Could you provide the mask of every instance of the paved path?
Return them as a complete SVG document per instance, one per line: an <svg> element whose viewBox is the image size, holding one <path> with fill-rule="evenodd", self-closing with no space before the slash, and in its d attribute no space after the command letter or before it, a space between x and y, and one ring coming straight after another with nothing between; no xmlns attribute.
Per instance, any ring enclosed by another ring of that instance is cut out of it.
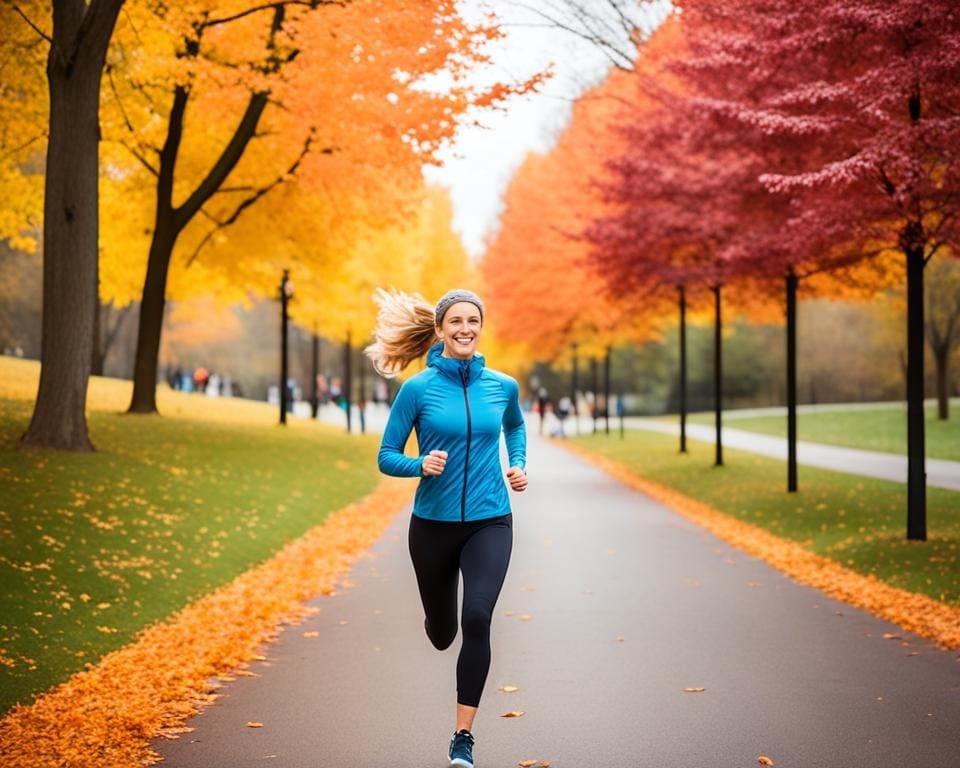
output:
<svg viewBox="0 0 960 768"><path fill-rule="evenodd" d="M890 453L855 449L797 440L797 460L799 464L905 483L907 479L907 456ZM722 426L722 438L724 446L769 456L787 461L787 438L773 436ZM928 486L960 491L960 462L926 458L925 463ZM679 435L679 424L651 419L630 417L624 420L627 427ZM715 426L687 423L687 437L713 444L715 440Z"/></svg>
<svg viewBox="0 0 960 768"><path fill-rule="evenodd" d="M960 743L960 666L957 656L809 588L798 585L559 448L534 437L530 445L531 481L529 492L515 497L515 552L493 624L493 662L476 725L478 768L510 768L522 759L547 759L557 768L747 768L769 755L778 768L924 768L957 765ZM224 684L222 698L188 724L196 729L179 740L156 742L168 765L178 768L353 768L443 768L453 720L457 642L443 654L432 649L422 632L422 614L405 545L408 511L399 515L350 575L353 587L313 601L321 612L300 626L289 628L265 652L270 661L252 665L258 676ZM499 718L507 710L524 710L521 719ZM505 614L510 610L531 615L529 622ZM515 694L497 692L505 684L520 686ZM685 693L683 688L703 686L705 693ZM246 728L247 721L262 721L262 729ZM902 636L902 640L882 639L884 632Z"/></svg>

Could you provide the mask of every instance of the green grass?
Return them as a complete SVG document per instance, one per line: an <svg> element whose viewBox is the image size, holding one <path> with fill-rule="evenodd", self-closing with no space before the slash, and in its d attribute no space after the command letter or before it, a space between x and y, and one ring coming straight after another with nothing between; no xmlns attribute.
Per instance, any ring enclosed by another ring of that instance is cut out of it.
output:
<svg viewBox="0 0 960 768"><path fill-rule="evenodd" d="M906 493L902 484L806 467L799 469L799 492L787 494L785 462L736 450L725 450L725 467L713 467L713 445L688 439L688 455L679 454L677 437L633 429L622 438L597 434L573 438L581 446L623 463L637 474L675 489L728 514L798 543L860 573L875 576L883 582L960 606L960 493L931 488L927 491L928 542L906 541Z"/></svg>
<svg viewBox="0 0 960 768"><path fill-rule="evenodd" d="M330 512L370 492L378 481L375 462L377 437L350 437L315 423L294 422L285 430L271 424L180 416L148 417L91 411L88 422L97 453L79 454L20 449L15 443L27 426L32 404L25 399L0 399L0 663L0 713L17 701L24 702L110 651L129 643L137 631L233 579L324 520Z"/></svg>
<svg viewBox="0 0 960 768"><path fill-rule="evenodd" d="M896 408L805 413L798 413L797 420L798 439L841 446L902 454L906 454L907 424L905 406ZM960 418L955 412L947 422L937 419L935 405L926 408L925 431L927 457L960 461ZM786 436L786 416L769 416L729 418L733 411L725 415L724 426L778 436ZM713 413L696 413L689 416L690 423L714 425Z"/></svg>

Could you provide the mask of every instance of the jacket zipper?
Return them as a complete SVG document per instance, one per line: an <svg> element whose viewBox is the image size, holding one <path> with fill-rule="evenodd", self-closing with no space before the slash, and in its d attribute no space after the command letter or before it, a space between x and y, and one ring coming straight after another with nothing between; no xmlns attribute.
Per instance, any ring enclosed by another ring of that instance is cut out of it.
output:
<svg viewBox="0 0 960 768"><path fill-rule="evenodd" d="M466 410L467 430L467 439L464 463L464 474L461 504L461 521L465 522L467 484L468 463L469 459L472 427L470 407L467 389L467 382L468 374L465 369L460 371Z"/></svg>

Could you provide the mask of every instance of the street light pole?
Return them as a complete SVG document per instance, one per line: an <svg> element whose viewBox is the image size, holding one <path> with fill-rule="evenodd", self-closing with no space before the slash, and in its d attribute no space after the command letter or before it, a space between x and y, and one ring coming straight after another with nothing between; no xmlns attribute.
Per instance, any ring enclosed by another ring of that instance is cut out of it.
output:
<svg viewBox="0 0 960 768"><path fill-rule="evenodd" d="M311 394L311 412L313 420L317 418L319 406L318 378L319 374L319 337L317 331L317 326L314 322L312 337L312 371Z"/></svg>
<svg viewBox="0 0 960 768"><path fill-rule="evenodd" d="M592 434L596 433L597 429L596 420L597 422L598 396L597 360L595 356L591 356L590 360L591 382L591 388L593 396L593 401L591 410L592 430Z"/></svg>
<svg viewBox="0 0 960 768"><path fill-rule="evenodd" d="M347 330L344 352L344 369L345 371L343 389L345 399L346 421L346 427L348 435L352 429L351 401L352 397L352 354L351 331Z"/></svg>
<svg viewBox="0 0 960 768"><path fill-rule="evenodd" d="M611 357L611 347L607 346L605 353L604 366L604 406L605 434L609 435L610 431L609 419L610 401L610 379Z"/></svg>
<svg viewBox="0 0 960 768"><path fill-rule="evenodd" d="M288 401L287 381L288 377L288 323L289 319L288 306L293 294L293 288L289 278L289 270L284 268L279 291L281 306L281 360L280 383L280 425L286 425L286 417Z"/></svg>
<svg viewBox="0 0 960 768"><path fill-rule="evenodd" d="M577 355L578 347L578 343L574 341L571 345L572 347L572 364L571 387L571 396L572 412L576 425L576 430L578 436L580 433L580 429L577 400L578 380L578 359Z"/></svg>

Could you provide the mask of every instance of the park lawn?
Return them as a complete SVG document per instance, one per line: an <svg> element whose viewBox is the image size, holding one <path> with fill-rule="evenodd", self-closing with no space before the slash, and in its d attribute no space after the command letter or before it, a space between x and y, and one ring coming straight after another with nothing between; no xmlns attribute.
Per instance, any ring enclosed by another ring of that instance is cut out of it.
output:
<svg viewBox="0 0 960 768"><path fill-rule="evenodd" d="M905 454L907 441L907 423L905 406L896 408L798 413L797 420L798 439L847 447ZM925 438L927 457L960 461L960 419L954 411L951 419L944 421L937 419L936 405L928 405L925 411ZM786 437L786 416L758 416L725 419L725 426L766 434ZM692 423L714 425L713 413L696 413L689 416Z"/></svg>
<svg viewBox="0 0 960 768"><path fill-rule="evenodd" d="M903 484L800 466L798 493L787 494L785 462L727 448L724 467L713 467L714 445L688 439L688 455L678 453L678 437L640 430L628 430L624 438L599 434L571 438L580 446L621 463L636 474L676 490L718 510L790 540L859 573L872 576L891 585L922 594L955 606L960 606L960 493L929 487L927 516L928 542L906 541L906 492Z"/></svg>
<svg viewBox="0 0 960 768"><path fill-rule="evenodd" d="M172 392L161 386L161 417L122 415L130 394L129 382L92 379L88 419L96 453L80 454L19 448L16 442L28 424L33 402L22 395L36 388L37 364L0 358L0 692L0 713L63 680L110 651L129 643L139 630L225 584L320 523L334 511L372 491L378 481L375 462L378 440L372 436L350 436L316 423L292 420L286 430L276 425L276 409L270 405Z"/></svg>

